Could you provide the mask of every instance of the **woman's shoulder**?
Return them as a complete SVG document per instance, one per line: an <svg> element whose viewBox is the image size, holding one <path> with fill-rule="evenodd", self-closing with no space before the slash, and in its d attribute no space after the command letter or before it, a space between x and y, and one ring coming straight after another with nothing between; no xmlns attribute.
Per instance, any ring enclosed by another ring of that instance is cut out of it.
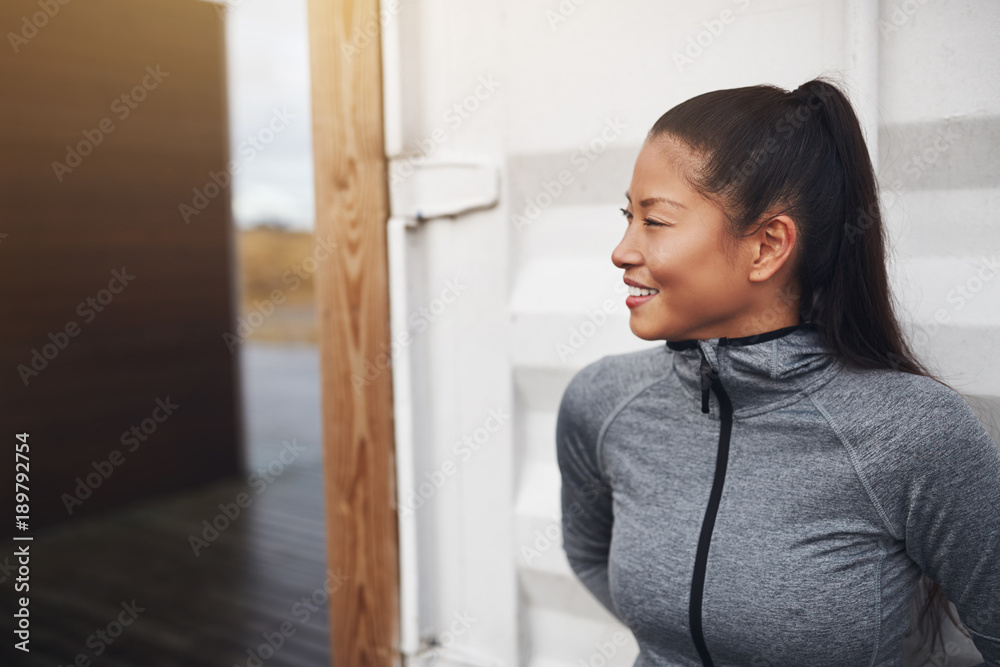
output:
<svg viewBox="0 0 1000 667"><path fill-rule="evenodd" d="M869 463L879 470L907 469L922 462L940 461L942 457L952 457L989 460L996 459L996 446L986 429L963 395L933 378L893 369L861 369L845 366L834 379L818 390L812 397L814 403L841 438L853 451L857 464Z"/></svg>
<svg viewBox="0 0 1000 667"><path fill-rule="evenodd" d="M907 541L909 554L920 558L921 568L939 558L928 554L945 550L967 551L955 557L968 559L970 571L977 569L972 560L981 557L969 550L990 548L985 539L998 543L992 516L980 509L1000 504L1000 450L963 395L930 377L891 370L845 370L813 396L814 404L822 411L845 448L866 493L893 536Z"/></svg>
<svg viewBox="0 0 1000 667"><path fill-rule="evenodd" d="M574 372L563 392L559 412L565 416L602 420L616 405L644 387L666 376L670 371L670 351L663 345L624 353L606 355L585 365Z"/></svg>
<svg viewBox="0 0 1000 667"><path fill-rule="evenodd" d="M605 355L585 365L574 372L566 388L565 393L596 395L603 395L628 393L636 387L665 376L670 371L670 352L663 344L659 346L623 353Z"/></svg>
<svg viewBox="0 0 1000 667"><path fill-rule="evenodd" d="M854 421L871 422L891 421L911 424L917 421L933 421L944 424L976 418L963 395L932 377L910 373L891 368L863 369L843 364L839 373L815 393L814 399L828 409L852 415Z"/></svg>
<svg viewBox="0 0 1000 667"><path fill-rule="evenodd" d="M558 410L556 426L557 454L564 470L572 468L574 462L582 462L593 471L602 471L600 444L602 428L632 397L670 373L672 357L664 346L617 354L606 355L585 365L574 373L564 390Z"/></svg>

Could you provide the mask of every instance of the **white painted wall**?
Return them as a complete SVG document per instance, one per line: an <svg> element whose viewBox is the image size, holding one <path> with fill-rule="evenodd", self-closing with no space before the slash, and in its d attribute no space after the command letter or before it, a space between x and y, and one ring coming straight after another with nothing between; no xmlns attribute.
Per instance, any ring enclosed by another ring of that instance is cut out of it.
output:
<svg viewBox="0 0 1000 667"><path fill-rule="evenodd" d="M997 157L1000 127L1000 50L994 37L1000 24L1000 2L941 0L917 4L916 11L903 11L903 3L884 2L880 94L883 119L880 161L887 215L897 245L898 289L912 325L914 342L956 388L979 401L992 401L992 408L981 406L980 418L994 424L992 434L996 440L1000 404L1000 274L1000 161Z"/></svg>
<svg viewBox="0 0 1000 667"><path fill-rule="evenodd" d="M408 520L415 526L415 577L406 577L404 611L422 639L436 637L448 647L421 656L431 664L557 665L599 664L600 649L623 629L572 576L559 542L559 475L554 450L555 414L562 391L578 368L604 355L653 346L630 333L620 278L609 257L625 228L619 213L636 154L647 129L667 108L704 91L767 82L791 88L819 74L843 74L864 116L884 179L901 181L886 197L895 257L893 277L907 321L930 359L974 397L983 421L988 401L1000 414L1000 280L972 279L983 255L997 259L998 115L999 5L989 0L900 0L896 3L855 0L632 0L614 3L596 0L406 0L404 6L384 1L387 152L401 175L417 161L494 164L500 176L497 205L463 216L427 220L406 234L406 284L414 443L411 474L430 496ZM911 162L945 125L958 127L958 136L916 177ZM630 666L637 652L630 636L606 664ZM949 321L935 330L930 326L938 309L946 309ZM465 287L445 304L448 279ZM401 193L418 181L401 176L392 187ZM953 290L962 284L971 292L960 306ZM490 410L510 414L496 429ZM416 649L416 635L407 635L403 648ZM466 437L477 450L457 445Z"/></svg>

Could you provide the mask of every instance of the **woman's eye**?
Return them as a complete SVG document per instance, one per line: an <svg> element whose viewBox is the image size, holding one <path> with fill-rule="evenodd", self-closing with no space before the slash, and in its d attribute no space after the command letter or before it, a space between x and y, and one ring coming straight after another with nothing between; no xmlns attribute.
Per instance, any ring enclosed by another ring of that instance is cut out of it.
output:
<svg viewBox="0 0 1000 667"><path fill-rule="evenodd" d="M645 218L643 220L646 226L663 226L665 227L670 225ZM631 220L632 214L628 210L624 208L620 208L621 212L626 219Z"/></svg>

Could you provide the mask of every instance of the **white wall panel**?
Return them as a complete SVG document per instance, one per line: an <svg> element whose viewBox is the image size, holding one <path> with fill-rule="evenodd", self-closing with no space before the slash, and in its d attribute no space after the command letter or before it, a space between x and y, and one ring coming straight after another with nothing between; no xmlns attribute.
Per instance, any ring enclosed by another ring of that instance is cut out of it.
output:
<svg viewBox="0 0 1000 667"><path fill-rule="evenodd" d="M442 638L454 613L471 609L479 621L438 656L439 664L494 664L550 667L586 664L610 641L616 648L606 665L631 665L637 651L633 640L615 646L613 633L626 630L572 576L553 526L558 527L559 477L555 454L555 412L566 384L577 369L601 356L659 345L631 335L619 271L609 257L625 228L620 213L635 158L648 128L672 105L709 90L768 82L792 88L819 74L843 74L856 101L877 106L880 178L896 185L885 197L893 253L891 270L906 327L944 375L975 399L979 415L1000 404L1000 278L985 280L960 308L953 293L980 269L983 257L1000 259L997 229L1000 90L994 85L1000 51L995 45L1000 5L988 0L909 2L920 7L872 44L846 46L847 34L863 35L870 26L848 23L860 2L772 0L661 1L407 0L396 19L399 36L399 121L404 149L431 160L464 160L496 165L501 176L499 204L487 211L424 222L411 235L409 305L414 312L432 302L447 280L458 279L468 287L428 328L413 331L417 482L452 458L459 468L419 511L420 624L422 636ZM490 409L507 410L512 417L465 462L454 453L455 443L482 429ZM914 178L913 161L943 126L959 127L961 136ZM712 28L691 63L674 57ZM896 3L884 1L879 9L882 20L891 20ZM943 308L949 320L935 328L934 315ZM877 64L851 56L879 52ZM854 81L879 82L859 92Z"/></svg>

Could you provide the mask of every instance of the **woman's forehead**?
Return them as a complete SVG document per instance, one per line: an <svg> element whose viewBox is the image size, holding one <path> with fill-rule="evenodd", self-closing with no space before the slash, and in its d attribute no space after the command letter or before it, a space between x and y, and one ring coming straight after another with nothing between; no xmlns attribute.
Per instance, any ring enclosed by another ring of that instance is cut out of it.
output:
<svg viewBox="0 0 1000 667"><path fill-rule="evenodd" d="M658 199L658 203L676 209L691 208L697 205L701 196L691 184L692 177L699 163L691 151L678 142L671 141L644 144L635 163L631 184L627 192L627 197L634 203Z"/></svg>

